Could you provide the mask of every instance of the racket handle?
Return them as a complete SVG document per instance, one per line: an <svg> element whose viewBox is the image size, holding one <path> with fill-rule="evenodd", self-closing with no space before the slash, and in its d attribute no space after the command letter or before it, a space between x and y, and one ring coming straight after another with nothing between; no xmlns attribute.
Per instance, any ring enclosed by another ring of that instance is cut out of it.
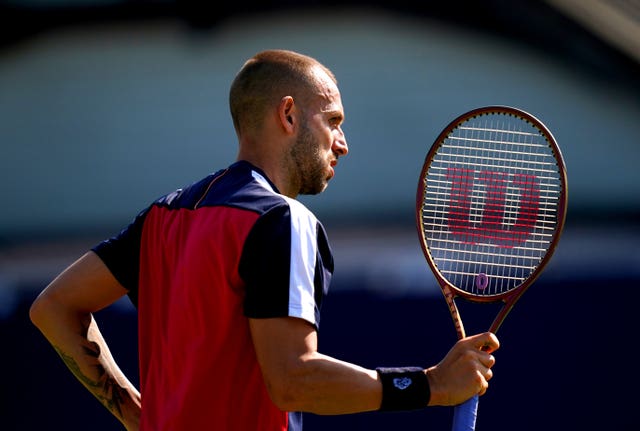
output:
<svg viewBox="0 0 640 431"><path fill-rule="evenodd" d="M474 431L476 420L479 397L480 396L476 395L463 403L454 407L452 431Z"/></svg>

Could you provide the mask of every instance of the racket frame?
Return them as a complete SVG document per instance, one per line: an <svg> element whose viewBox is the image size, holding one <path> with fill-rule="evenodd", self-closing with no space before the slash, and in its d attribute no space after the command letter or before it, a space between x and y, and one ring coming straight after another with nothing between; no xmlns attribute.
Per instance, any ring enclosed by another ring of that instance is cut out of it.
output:
<svg viewBox="0 0 640 431"><path fill-rule="evenodd" d="M567 179L566 166L560 150L554 137L550 131L539 119L527 112L511 106L494 105L474 109L459 116L448 124L436 138L425 158L419 179L416 197L416 225L418 229L421 247L426 259L440 286L448 306L459 338L465 338L465 329L455 299L459 297L473 302L488 303L494 303L502 301L503 305L491 324L489 331L496 333L502 323L517 301L527 289L538 277L554 253L566 220L567 204ZM430 253L423 227L423 220L424 198L426 191L426 177L433 159L444 142L450 134L464 122L471 118L493 113L499 113L517 117L528 122L541 132L554 154L558 169L561 186L559 198L557 224L548 249L538 265L522 284L512 289L498 294L481 296L472 294L455 286L443 276Z"/></svg>

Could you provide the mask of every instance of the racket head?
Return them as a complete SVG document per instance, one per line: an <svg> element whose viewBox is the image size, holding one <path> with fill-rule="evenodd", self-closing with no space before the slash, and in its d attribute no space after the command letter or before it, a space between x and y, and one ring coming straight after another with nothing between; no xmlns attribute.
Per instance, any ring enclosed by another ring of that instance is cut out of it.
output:
<svg viewBox="0 0 640 431"><path fill-rule="evenodd" d="M459 116L444 128L427 153L419 179L416 197L416 220L422 250L448 301L456 326L462 327L452 298L459 296L474 302L504 302L511 305L534 282L553 254L564 226L567 206L567 182L566 167L559 147L551 132L539 119L520 109L507 106L488 106L475 109ZM509 310L509 305L497 316L491 329L495 332Z"/></svg>

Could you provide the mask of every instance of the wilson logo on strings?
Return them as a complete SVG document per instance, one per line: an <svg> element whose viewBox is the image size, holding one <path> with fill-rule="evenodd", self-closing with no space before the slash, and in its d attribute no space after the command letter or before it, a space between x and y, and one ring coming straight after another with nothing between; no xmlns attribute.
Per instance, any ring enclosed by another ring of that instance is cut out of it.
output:
<svg viewBox="0 0 640 431"><path fill-rule="evenodd" d="M476 171L468 169L449 167L446 176L451 183L448 224L450 231L459 241L470 244L489 243L502 247L511 248L523 244L531 233L538 217L540 202L540 189L536 176L519 173L511 174L495 171Z"/></svg>

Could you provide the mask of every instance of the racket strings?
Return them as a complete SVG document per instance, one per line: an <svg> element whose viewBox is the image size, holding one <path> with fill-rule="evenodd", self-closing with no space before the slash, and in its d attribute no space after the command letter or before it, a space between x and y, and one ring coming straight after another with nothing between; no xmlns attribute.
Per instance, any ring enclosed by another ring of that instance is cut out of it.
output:
<svg viewBox="0 0 640 431"><path fill-rule="evenodd" d="M562 187L558 165L552 149L545 135L533 125L518 117L495 113L472 118L454 128L439 146L430 163L425 180L422 219L423 232L432 257L440 273L453 285L469 293L481 296L497 295L516 288L533 273L550 247L558 224L558 208Z"/></svg>

